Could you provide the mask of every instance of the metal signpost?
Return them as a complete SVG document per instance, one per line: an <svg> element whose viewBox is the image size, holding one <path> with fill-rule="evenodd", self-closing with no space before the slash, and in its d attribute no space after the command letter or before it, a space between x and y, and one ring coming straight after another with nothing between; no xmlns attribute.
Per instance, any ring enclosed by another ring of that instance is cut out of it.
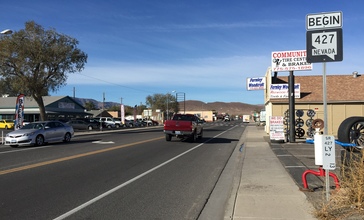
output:
<svg viewBox="0 0 364 220"><path fill-rule="evenodd" d="M326 79L326 62L335 62L343 60L343 43L342 24L343 26L342 12L324 12L326 13L310 14L306 15L306 41L307 61L311 63L323 63L323 98L324 120L325 125L324 128L324 137L325 139L323 148L325 149L323 153L323 160L326 161L326 166L324 161L324 163L326 186L326 197L329 201L329 170L335 169L335 165L330 169L330 164L335 164L335 157L331 157L335 151L335 143L331 144L330 139L332 142L333 137L327 135L328 131L327 108ZM326 149L330 149L330 153L325 151ZM329 142L331 147L327 146Z"/></svg>

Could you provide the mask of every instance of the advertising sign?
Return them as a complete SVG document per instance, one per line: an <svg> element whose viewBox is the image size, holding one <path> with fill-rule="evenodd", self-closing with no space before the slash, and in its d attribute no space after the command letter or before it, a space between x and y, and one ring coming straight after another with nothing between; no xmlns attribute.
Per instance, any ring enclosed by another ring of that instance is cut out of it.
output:
<svg viewBox="0 0 364 220"><path fill-rule="evenodd" d="M288 89L289 91L289 85L287 84L271 84L270 89L270 97L271 99L280 98L289 98L289 94ZM295 97L296 98L300 98L300 85L299 83L294 85Z"/></svg>
<svg viewBox="0 0 364 220"><path fill-rule="evenodd" d="M270 116L270 139L273 140L285 140L284 127L284 122L283 124L284 118L283 116Z"/></svg>
<svg viewBox="0 0 364 220"><path fill-rule="evenodd" d="M264 90L266 85L265 78L266 77L258 77L254 78L247 78L246 85L247 90Z"/></svg>
<svg viewBox="0 0 364 220"><path fill-rule="evenodd" d="M306 55L307 57L306 50L297 50L295 51L284 51L272 52L271 66L273 72L286 71L297 71L312 70L312 64L307 62Z"/></svg>

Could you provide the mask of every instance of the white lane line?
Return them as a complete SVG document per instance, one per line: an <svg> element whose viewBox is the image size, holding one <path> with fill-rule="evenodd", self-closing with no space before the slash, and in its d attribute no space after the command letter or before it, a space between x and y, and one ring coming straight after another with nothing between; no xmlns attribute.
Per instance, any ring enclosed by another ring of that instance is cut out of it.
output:
<svg viewBox="0 0 364 220"><path fill-rule="evenodd" d="M69 211L54 219L55 220L60 220L64 219L77 212L96 202L118 190L137 180L154 171L173 161L186 154L200 147L204 144L214 139L215 138L220 136L233 128L230 128L221 133L190 149L172 158L153 168L133 178L114 188L98 196L79 206Z"/></svg>

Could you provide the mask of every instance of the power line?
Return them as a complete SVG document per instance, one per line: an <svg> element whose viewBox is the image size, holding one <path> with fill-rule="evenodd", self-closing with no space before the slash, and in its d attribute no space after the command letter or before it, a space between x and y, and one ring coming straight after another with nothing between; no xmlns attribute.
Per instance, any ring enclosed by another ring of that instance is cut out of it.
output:
<svg viewBox="0 0 364 220"><path fill-rule="evenodd" d="M110 84L126 88L138 91L140 91L148 93L154 93L154 92L141 89L137 88L130 87L126 86L111 82L105 80L90 76L80 73L79 73L80 75L91 78L97 80Z"/></svg>

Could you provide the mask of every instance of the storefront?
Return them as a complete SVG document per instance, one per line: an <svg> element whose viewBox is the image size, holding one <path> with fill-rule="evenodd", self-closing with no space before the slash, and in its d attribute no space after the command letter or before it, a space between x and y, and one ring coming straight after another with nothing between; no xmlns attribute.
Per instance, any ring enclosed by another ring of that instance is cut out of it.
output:
<svg viewBox="0 0 364 220"><path fill-rule="evenodd" d="M364 116L364 100L358 91L359 89L364 88L364 77L357 74L349 74L345 75L326 75L327 99L327 114L328 122L326 122L329 135L337 136L337 131L339 126L343 120L351 116ZM298 84L299 86L298 96L295 96L295 110L303 110L303 117L298 117L295 115L296 122L298 119L305 124L301 127L305 132L305 138L307 135L307 131L309 128L306 122L310 119L324 119L323 100L323 77L318 75L304 76L299 73L295 74L295 85ZM277 92L278 85L288 84L288 72L279 72L280 76L273 74L273 76L269 67L266 74L266 81L267 83L264 95L267 120L267 124L265 129L268 134L269 132L269 116L283 116L287 118L287 112L289 108L288 91ZM312 117L307 115L308 110L314 110L316 114Z"/></svg>
<svg viewBox="0 0 364 220"><path fill-rule="evenodd" d="M85 108L69 96L44 96L43 99L47 116L49 120L67 120L70 118L85 117L91 114L87 113ZM0 119L15 119L15 109L17 97L0 97ZM40 114L38 105L33 98L29 97L25 97L24 102L24 120L29 122L38 121L40 120Z"/></svg>

